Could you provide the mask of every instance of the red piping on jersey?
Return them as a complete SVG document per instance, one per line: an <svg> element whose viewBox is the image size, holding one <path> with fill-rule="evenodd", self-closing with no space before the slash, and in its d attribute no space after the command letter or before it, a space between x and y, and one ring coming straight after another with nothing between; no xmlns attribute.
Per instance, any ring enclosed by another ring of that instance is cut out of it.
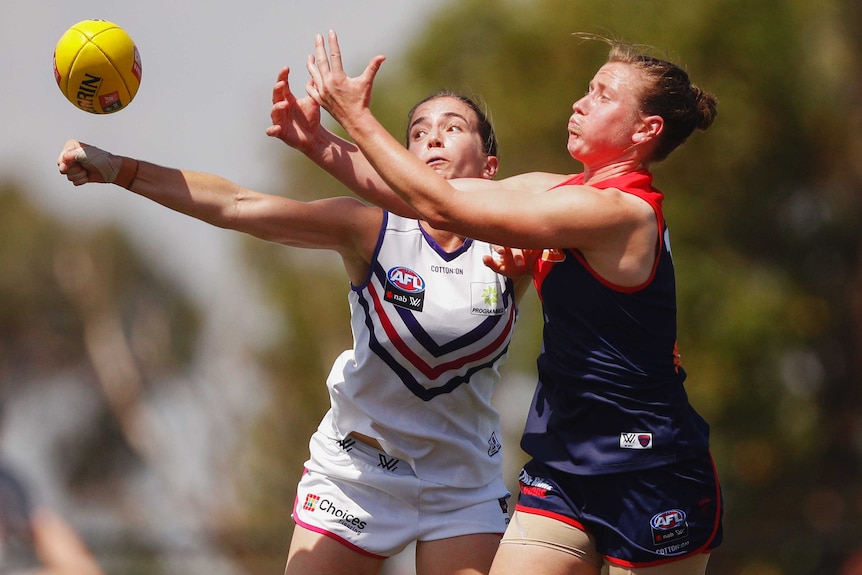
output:
<svg viewBox="0 0 862 575"><path fill-rule="evenodd" d="M501 347L511 331L515 315L515 308L511 305L508 316L506 328L502 330L498 338L485 347L469 355L433 367L429 365L410 348L402 339L388 317L373 284L369 284L367 290L370 295L382 326L390 341L406 360L408 361L426 377L430 380L434 380L450 370L457 370L474 361L488 356L490 351Z"/></svg>
<svg viewBox="0 0 862 575"><path fill-rule="evenodd" d="M630 186L625 185L618 188L621 192L633 195L647 202L652 208L656 216L657 232L657 242L655 258L649 277L641 284L634 286L622 286L611 282L604 278L590 265L581 251L576 248L566 248L565 252L573 255L595 279L610 289L624 293L634 293L649 285L652 281L658 268L663 241L662 236L664 229L664 219L661 204L663 196L658 191L646 192L641 188L631 189ZM541 294L540 287L544 278L551 269L550 265L540 267L538 259L534 271L534 281L541 300ZM621 179L633 175L648 175L648 172L642 170L600 182L592 186L601 189L610 188ZM568 185L583 185L584 176L582 172L549 189L551 190Z"/></svg>

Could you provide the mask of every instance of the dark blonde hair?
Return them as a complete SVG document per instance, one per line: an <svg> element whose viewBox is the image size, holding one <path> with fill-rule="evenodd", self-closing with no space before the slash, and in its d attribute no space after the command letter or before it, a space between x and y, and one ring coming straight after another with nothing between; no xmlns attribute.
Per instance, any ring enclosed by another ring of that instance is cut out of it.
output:
<svg viewBox="0 0 862 575"><path fill-rule="evenodd" d="M643 79L640 100L641 112L648 115L657 115L664 119L664 127L653 156L653 161L662 161L674 150L686 141L695 129L706 130L711 126L717 114L718 99L712 94L705 92L691 82L688 73L676 64L647 54L645 47L589 34L575 34L584 39L594 39L603 41L611 46L607 61L630 65L640 71Z"/></svg>
<svg viewBox="0 0 862 575"><path fill-rule="evenodd" d="M490 156L498 156L498 144L495 131L486 109L471 98L465 95L447 90L440 90L419 101L412 107L408 113L408 120L407 133L405 141L409 147L409 137L410 125L416 110L420 105L433 100L446 97L455 99L465 104L475 113L477 121L477 127L482 143L484 153Z"/></svg>

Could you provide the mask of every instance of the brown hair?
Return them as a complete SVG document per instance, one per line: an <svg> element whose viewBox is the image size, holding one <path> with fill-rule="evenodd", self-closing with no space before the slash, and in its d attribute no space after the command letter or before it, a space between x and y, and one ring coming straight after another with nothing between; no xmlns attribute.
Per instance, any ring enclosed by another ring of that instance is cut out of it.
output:
<svg viewBox="0 0 862 575"><path fill-rule="evenodd" d="M676 64L647 54L645 48L624 42L587 34L575 34L583 39L597 39L603 41L611 46L607 62L617 62L633 66L640 71L643 79L642 92L640 100L641 112L662 117L664 121L664 129L660 137L652 159L656 161L664 160L672 151L685 142L695 129L707 130L716 118L718 101L714 95L703 91L691 82L688 73Z"/></svg>
<svg viewBox="0 0 862 575"><path fill-rule="evenodd" d="M408 123L406 141L409 146L409 124L413 117L414 113L419 106L427 102L440 98L446 97L455 99L467 105L475 114L478 122L477 127L482 143L484 153L490 156L498 156L498 144L495 132L489 116L484 107L479 105L471 98L462 94L446 90L440 90L419 101L412 107L408 113Z"/></svg>

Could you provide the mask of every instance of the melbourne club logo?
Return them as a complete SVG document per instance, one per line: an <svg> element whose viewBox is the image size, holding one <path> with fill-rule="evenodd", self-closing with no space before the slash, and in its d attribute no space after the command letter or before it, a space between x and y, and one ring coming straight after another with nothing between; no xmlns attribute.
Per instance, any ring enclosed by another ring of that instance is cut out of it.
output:
<svg viewBox="0 0 862 575"><path fill-rule="evenodd" d="M634 432L625 432L620 434L620 440L619 447L625 449L632 449L636 450L647 449L652 449L653 445L653 437L652 433Z"/></svg>
<svg viewBox="0 0 862 575"><path fill-rule="evenodd" d="M406 267L397 266L390 269L387 273L387 277L384 296L384 300L397 306L406 308L414 311L421 312L424 305L425 291L426 285L424 279L416 272Z"/></svg>

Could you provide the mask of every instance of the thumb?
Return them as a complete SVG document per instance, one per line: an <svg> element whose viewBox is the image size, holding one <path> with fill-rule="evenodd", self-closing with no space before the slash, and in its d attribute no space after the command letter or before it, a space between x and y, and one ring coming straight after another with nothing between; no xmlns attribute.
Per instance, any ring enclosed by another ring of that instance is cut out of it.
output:
<svg viewBox="0 0 862 575"><path fill-rule="evenodd" d="M362 75L363 80L367 82L372 83L386 58L384 55L379 55L372 58Z"/></svg>
<svg viewBox="0 0 862 575"><path fill-rule="evenodd" d="M106 151L96 147L82 143L78 149L74 150L74 158L81 166L95 168L102 177L105 183L113 183L116 179L122 165L122 159L113 155Z"/></svg>

